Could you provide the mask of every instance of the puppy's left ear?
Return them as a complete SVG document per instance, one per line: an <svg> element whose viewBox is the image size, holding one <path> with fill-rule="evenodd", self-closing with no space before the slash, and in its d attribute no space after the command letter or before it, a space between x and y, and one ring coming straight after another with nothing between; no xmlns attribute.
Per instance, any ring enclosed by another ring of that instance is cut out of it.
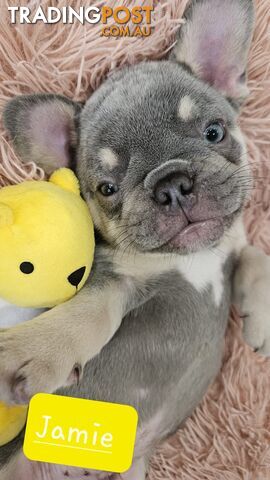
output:
<svg viewBox="0 0 270 480"><path fill-rule="evenodd" d="M192 0L185 14L185 24L180 28L179 39L172 54L172 59L187 65L197 77L210 84L229 98L239 101L249 93L246 83L246 69L248 53L252 37L254 21L254 6L252 0Z"/></svg>
<svg viewBox="0 0 270 480"><path fill-rule="evenodd" d="M56 169L61 167L74 166L75 155L78 142L79 118L81 107L78 103L60 95L50 94L34 94L32 95L23 95L15 97L9 101L4 110L3 115L4 126L9 133L14 145L16 151L20 156L23 162L28 162L32 161L44 169L47 174L51 174Z"/></svg>

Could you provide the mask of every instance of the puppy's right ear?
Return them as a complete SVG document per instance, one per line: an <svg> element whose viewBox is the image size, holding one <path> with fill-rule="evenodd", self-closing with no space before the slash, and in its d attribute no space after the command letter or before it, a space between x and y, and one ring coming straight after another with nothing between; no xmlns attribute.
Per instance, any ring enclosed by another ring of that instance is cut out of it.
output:
<svg viewBox="0 0 270 480"><path fill-rule="evenodd" d="M241 104L242 99L249 93L246 84L246 70L248 53L252 38L255 14L253 0L191 0L184 15L185 22L179 31L179 38L173 51L171 59L186 65L194 75L218 90L227 97Z"/></svg>
<svg viewBox="0 0 270 480"><path fill-rule="evenodd" d="M62 96L50 94L36 94L16 97L9 102L6 107L3 115L4 125L11 137L16 151L24 162L32 161L44 169L47 174L51 174L56 168L73 165L78 138L78 122L81 106L67 98Z"/></svg>

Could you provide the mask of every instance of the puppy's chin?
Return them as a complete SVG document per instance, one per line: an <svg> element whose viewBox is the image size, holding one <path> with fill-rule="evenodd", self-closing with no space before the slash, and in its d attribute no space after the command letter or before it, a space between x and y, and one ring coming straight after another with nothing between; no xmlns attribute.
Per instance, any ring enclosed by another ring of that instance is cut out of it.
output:
<svg viewBox="0 0 270 480"><path fill-rule="evenodd" d="M170 239L165 246L167 245L170 248L175 249L180 252L185 251L196 251L203 247L211 246L220 240L224 233L224 225L222 220L219 219L215 220L211 220L199 221L190 223Z"/></svg>
<svg viewBox="0 0 270 480"><path fill-rule="evenodd" d="M237 217L239 216L240 212L238 211L231 215L223 218L221 217L189 222L176 228L168 229L165 236L164 231L154 238L150 239L151 235L149 235L150 242L134 242L134 247L136 244L136 249L145 253L157 253L186 255L198 252L206 249L210 249L218 245Z"/></svg>
<svg viewBox="0 0 270 480"><path fill-rule="evenodd" d="M187 224L184 228L180 230L166 241L162 241L159 246L148 249L148 252L157 253L172 253L180 255L185 255L209 248L211 248L218 244L225 232L225 227L222 219L216 220L208 220L195 222Z"/></svg>

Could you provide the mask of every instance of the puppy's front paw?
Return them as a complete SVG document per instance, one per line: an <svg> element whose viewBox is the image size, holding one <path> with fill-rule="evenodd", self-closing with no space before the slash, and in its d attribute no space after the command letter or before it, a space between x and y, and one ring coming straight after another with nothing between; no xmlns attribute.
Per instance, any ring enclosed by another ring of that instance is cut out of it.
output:
<svg viewBox="0 0 270 480"><path fill-rule="evenodd" d="M0 399L9 403L23 404L28 403L31 397L38 392L43 392L50 393L62 386L79 381L82 371L82 369L78 363L74 362L72 356L58 344L53 341L49 345L44 343L41 337L35 335L31 335L31 329L23 329L15 327L0 332Z"/></svg>
<svg viewBox="0 0 270 480"><path fill-rule="evenodd" d="M243 319L243 334L246 341L254 350L261 354L270 356L270 258L262 252L253 247L249 246L244 249L235 275L234 282L234 301L239 308Z"/></svg>
<svg viewBox="0 0 270 480"><path fill-rule="evenodd" d="M250 305L247 304L243 312L251 312L249 313L244 313L243 318L244 321L243 326L243 335L246 342L257 352L261 354L266 356L270 356L270 331L269 327L270 319L270 303L268 308L265 306L258 306L258 308L254 308L254 304Z"/></svg>

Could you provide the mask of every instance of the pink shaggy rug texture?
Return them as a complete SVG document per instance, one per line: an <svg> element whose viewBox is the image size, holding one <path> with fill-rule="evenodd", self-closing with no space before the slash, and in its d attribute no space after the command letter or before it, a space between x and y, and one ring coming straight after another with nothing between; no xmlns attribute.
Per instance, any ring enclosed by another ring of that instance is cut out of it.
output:
<svg viewBox="0 0 270 480"><path fill-rule="evenodd" d="M270 480L270 361L253 353L241 338L241 325L236 313L232 312L226 343L223 367L217 379L191 418L187 421L184 429L180 430L160 448L151 460L149 480ZM34 8L41 4L45 8L50 5L61 7L67 5L65 0L45 1L31 0L27 2L0 0L0 109L13 96L21 93L52 92L66 95L83 102L110 72L126 64L133 64L143 60L162 58L172 46L187 0L147 1L137 0L135 4L154 5L155 11L152 21L153 34L146 38L107 38L100 36L101 24L83 26L77 22L72 25L46 25L40 22L36 25L11 25L8 19L7 7L21 4ZM259 246L270 255L270 0L257 0L257 21L249 63L249 84L251 95L242 110L240 121L247 138L250 159L254 172L254 193L246 210L246 224L250 242ZM33 164L23 165L14 153L2 128L0 144L0 185L15 183L27 178L42 178L43 172ZM132 5L128 0L108 1L107 5ZM68 3L76 9L85 2L74 0ZM95 5L103 5L97 1Z"/></svg>

